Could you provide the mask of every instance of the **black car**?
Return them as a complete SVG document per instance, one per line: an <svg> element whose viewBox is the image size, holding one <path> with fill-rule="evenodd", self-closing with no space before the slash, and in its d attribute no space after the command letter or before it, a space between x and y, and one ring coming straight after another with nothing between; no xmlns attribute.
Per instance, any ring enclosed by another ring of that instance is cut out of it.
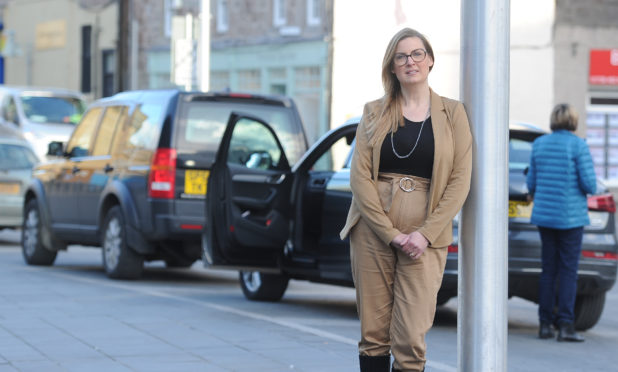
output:
<svg viewBox="0 0 618 372"><path fill-rule="evenodd" d="M104 271L112 278L136 278L141 275L144 260L164 260L170 267L187 267L201 257L200 235L205 223L204 206L209 170L231 112L235 110L250 112L265 118L278 130L289 158L295 162L308 146L295 104L290 98L228 93L183 92L176 90L152 90L123 92L97 101L90 106L66 145L55 142L50 144L49 155L57 155L57 159L34 168L34 178L25 195L22 240L23 256L28 264L49 265L54 262L58 250L65 249L70 244L102 246Z"/></svg>
<svg viewBox="0 0 618 372"><path fill-rule="evenodd" d="M350 155L358 119L354 119L326 134L294 164L278 141L278 132L259 118L240 114L233 114L222 140L209 181L209 197L206 202L206 214L210 222L203 235L204 261L207 265L239 269L241 286L246 297L253 300L278 300L284 295L289 278L353 286L349 255L349 241L340 241L339 232L344 225L351 198L349 179ZM533 126L518 124L510 127L509 156L510 195L509 206L509 295L536 301L540 267L540 240L536 227L529 223L532 204L526 200L525 171L527 167L533 140L545 132ZM615 283L618 262L614 215L615 207L612 195L602 186L599 194L589 197L591 224L585 228L582 257L580 261L575 323L578 329L587 329L596 324L603 310L605 294ZM447 264L442 286L438 298L441 305L457 294L457 239L449 248ZM457 237L457 218L454 222L454 236Z"/></svg>

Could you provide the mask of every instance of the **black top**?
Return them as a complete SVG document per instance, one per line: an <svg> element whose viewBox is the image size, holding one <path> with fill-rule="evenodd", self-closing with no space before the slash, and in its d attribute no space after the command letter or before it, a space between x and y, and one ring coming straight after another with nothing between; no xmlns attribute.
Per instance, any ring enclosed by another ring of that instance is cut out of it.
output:
<svg viewBox="0 0 618 372"><path fill-rule="evenodd" d="M386 172L410 175L431 179L434 156L434 139L432 127L431 116L425 122L416 148L412 154L408 157L403 159L398 158L393 152L391 141L391 132L387 133L382 144L380 158L379 172ZM400 156L405 156L411 151L418 137L422 122L412 122L404 117L404 126L398 128L396 132L393 134L394 148Z"/></svg>

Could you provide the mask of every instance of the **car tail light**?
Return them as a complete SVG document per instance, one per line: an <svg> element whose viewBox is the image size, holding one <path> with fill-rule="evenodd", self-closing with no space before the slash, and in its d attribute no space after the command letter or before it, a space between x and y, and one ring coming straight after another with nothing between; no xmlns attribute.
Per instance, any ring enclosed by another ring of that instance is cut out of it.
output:
<svg viewBox="0 0 618 372"><path fill-rule="evenodd" d="M458 245L449 245L448 248L448 253L458 253Z"/></svg>
<svg viewBox="0 0 618 372"><path fill-rule="evenodd" d="M618 260L618 255L617 253L609 252L605 252L593 251L583 250L582 252L582 256L586 258L604 259L611 260Z"/></svg>
<svg viewBox="0 0 618 372"><path fill-rule="evenodd" d="M616 212L616 206L612 194L608 193L609 194L596 195L588 197L588 209L598 211L604 211L612 213Z"/></svg>
<svg viewBox="0 0 618 372"><path fill-rule="evenodd" d="M159 148L155 153L152 160L149 176L148 185L148 193L151 198L174 199L175 178L177 153L175 149L163 148Z"/></svg>

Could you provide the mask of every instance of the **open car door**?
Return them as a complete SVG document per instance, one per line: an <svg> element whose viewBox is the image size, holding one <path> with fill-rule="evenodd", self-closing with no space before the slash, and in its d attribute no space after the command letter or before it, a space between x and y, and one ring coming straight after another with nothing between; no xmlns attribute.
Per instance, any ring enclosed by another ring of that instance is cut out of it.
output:
<svg viewBox="0 0 618 372"><path fill-rule="evenodd" d="M206 210L207 221L202 240L205 264L219 266L231 266L241 268L276 269L289 235L290 193L292 185L291 169L280 141L271 126L254 116L232 112L211 170L207 187Z"/></svg>

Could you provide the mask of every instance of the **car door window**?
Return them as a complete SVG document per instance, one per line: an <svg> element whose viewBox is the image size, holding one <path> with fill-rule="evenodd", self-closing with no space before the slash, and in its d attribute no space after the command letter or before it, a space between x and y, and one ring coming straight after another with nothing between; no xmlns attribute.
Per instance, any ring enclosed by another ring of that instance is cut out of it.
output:
<svg viewBox="0 0 618 372"><path fill-rule="evenodd" d="M240 165L248 168L268 170L269 169L277 169L280 164L283 154L275 136L268 128L261 123L252 119L242 118L237 122L231 137L230 145L228 153L228 163Z"/></svg>
<svg viewBox="0 0 618 372"><path fill-rule="evenodd" d="M3 117L6 121L11 123L18 124L17 110L15 101L12 96L7 96L7 98L4 103L3 106Z"/></svg>
<svg viewBox="0 0 618 372"><path fill-rule="evenodd" d="M93 133L99 120L102 109L97 107L92 109L85 115L83 119L74 131L69 141L67 148L67 153L72 157L88 156L93 138Z"/></svg>
<svg viewBox="0 0 618 372"><path fill-rule="evenodd" d="M123 118L126 118L126 108L119 106L113 106L106 108L97 133L92 154L94 156L110 155L110 146L117 127L123 122Z"/></svg>
<svg viewBox="0 0 618 372"><path fill-rule="evenodd" d="M327 171L336 172L347 166L345 164L351 149L351 142L347 137L343 137L338 140L320 156L311 169L313 171L317 171L322 172Z"/></svg>

